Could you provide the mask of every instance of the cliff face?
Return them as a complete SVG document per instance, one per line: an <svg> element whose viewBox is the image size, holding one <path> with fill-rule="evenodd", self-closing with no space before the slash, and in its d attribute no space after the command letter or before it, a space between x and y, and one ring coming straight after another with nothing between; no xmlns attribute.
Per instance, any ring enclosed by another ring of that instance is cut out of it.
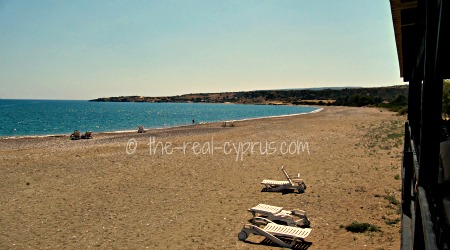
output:
<svg viewBox="0 0 450 250"><path fill-rule="evenodd" d="M209 93L189 94L177 96L157 97L131 96L108 97L95 99L90 101L105 102L193 102L216 103L260 104L290 104L339 105L356 106L375 105L383 103L389 103L393 101L406 98L408 91L408 85L402 85L400 86L370 88L354 88L332 89L325 89L279 90L267 90L239 92Z"/></svg>

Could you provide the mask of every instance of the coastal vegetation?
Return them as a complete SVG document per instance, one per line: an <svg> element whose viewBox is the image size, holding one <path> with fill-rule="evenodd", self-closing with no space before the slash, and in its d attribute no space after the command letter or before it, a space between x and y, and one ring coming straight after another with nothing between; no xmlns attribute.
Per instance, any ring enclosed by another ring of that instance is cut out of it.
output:
<svg viewBox="0 0 450 250"><path fill-rule="evenodd" d="M367 223L363 223L355 221L350 224L346 226L341 225L341 229L342 227L344 228L348 231L358 233L362 233L367 231L372 232L376 232L381 231L380 228L372 224Z"/></svg>
<svg viewBox="0 0 450 250"><path fill-rule="evenodd" d="M107 102L189 102L220 103L255 104L278 105L284 105L288 104L297 105L323 105L346 106L354 106L358 107L367 106L374 106L386 108L403 114L407 112L407 101L408 85L398 85L397 86L366 88L334 88L312 89L267 90L261 90L238 92L208 93L200 93L161 97L129 96L110 97L100 98L90 101Z"/></svg>

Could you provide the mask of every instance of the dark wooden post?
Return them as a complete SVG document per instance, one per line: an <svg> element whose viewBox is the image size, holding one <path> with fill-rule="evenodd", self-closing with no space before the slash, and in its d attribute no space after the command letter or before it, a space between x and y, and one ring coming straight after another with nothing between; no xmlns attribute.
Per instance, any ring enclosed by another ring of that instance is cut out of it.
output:
<svg viewBox="0 0 450 250"><path fill-rule="evenodd" d="M433 0L426 3L426 18L424 66L424 79L422 95L421 125L421 140L419 166L419 185L428 189L433 181L437 177L439 162L439 146L441 135L442 86L442 80L436 79L436 54L438 33L437 22L437 1Z"/></svg>
<svg viewBox="0 0 450 250"><path fill-rule="evenodd" d="M421 111L421 101L420 103L422 92L422 84L420 79L416 79L409 82L408 103L408 119L411 129L411 136L417 146L420 145L420 133Z"/></svg>
<svg viewBox="0 0 450 250"><path fill-rule="evenodd" d="M429 234L434 236L433 231L425 233L425 228L422 219L424 219L423 215L427 215L427 219L429 211L421 211L425 208L434 210L433 202L436 191L437 179L439 168L439 149L441 136L442 116L441 118L442 106L442 80L436 70L437 66L437 56L439 36L440 8L439 10L438 0L427 0L426 5L424 60L424 78L422 92L421 124L419 170L419 189L424 191L421 197L426 197L427 201L418 198L419 206L416 205L416 215L414 244L415 248L420 249L424 243L423 238ZM432 208L427 205L432 203ZM417 215L419 211L422 216ZM431 227L426 227L429 231Z"/></svg>
<svg viewBox="0 0 450 250"><path fill-rule="evenodd" d="M402 211L404 215L411 217L411 203L412 191L411 187L413 175L413 170L414 166L413 159L413 151L414 149L412 144L411 146L410 129L410 125L407 121L405 124L404 147L403 151L402 172Z"/></svg>

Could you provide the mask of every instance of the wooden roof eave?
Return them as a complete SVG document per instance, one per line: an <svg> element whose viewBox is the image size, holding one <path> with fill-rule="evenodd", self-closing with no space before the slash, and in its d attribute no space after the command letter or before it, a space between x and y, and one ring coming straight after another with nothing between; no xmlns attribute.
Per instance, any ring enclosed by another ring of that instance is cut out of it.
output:
<svg viewBox="0 0 450 250"><path fill-rule="evenodd" d="M417 6L417 0L413 1L405 2L400 1L402 0L390 0L391 11L393 23L394 32L396 41L397 52L398 58L399 63L400 77L404 77L403 60L403 53L404 53L402 45L403 43L402 39L403 39L402 29L403 23L402 25L401 11L405 9L414 8L418 7Z"/></svg>

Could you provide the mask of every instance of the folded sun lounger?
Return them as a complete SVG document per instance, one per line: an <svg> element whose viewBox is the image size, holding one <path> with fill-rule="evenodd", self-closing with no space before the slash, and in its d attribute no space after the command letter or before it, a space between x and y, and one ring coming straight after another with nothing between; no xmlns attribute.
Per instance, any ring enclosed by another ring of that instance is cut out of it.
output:
<svg viewBox="0 0 450 250"><path fill-rule="evenodd" d="M92 139L93 138L92 133L92 131L88 131L80 137L83 139Z"/></svg>
<svg viewBox="0 0 450 250"><path fill-rule="evenodd" d="M282 165L281 169L287 180L285 181L270 180L266 180L266 179L261 182L261 184L265 185L264 191L275 192L290 190L296 190L300 193L304 192L306 188L306 185L302 179L300 179L300 175L299 174L293 175L289 175L285 170L283 166Z"/></svg>
<svg viewBox="0 0 450 250"><path fill-rule="evenodd" d="M279 245L283 247L291 248L299 241L304 241L306 237L311 233L311 229L280 225L266 219L257 217L257 219L267 221L267 225L262 228L256 225L248 224L243 227L241 231L238 235L238 240L245 241L250 234L255 234L263 236ZM290 245L281 239L287 239L291 240Z"/></svg>
<svg viewBox="0 0 450 250"><path fill-rule="evenodd" d="M234 119L233 121L226 121L222 122L222 125L220 126L225 127L235 127L234 123Z"/></svg>
<svg viewBox="0 0 450 250"><path fill-rule="evenodd" d="M279 224L284 224L290 226L308 227L311 224L307 217L305 211L296 209L292 210L283 210L283 207L279 207L263 204L258 204L257 206L253 207L248 210L253 216L252 221L254 225L256 223L255 218L261 218L261 217Z"/></svg>
<svg viewBox="0 0 450 250"><path fill-rule="evenodd" d="M74 140L78 140L81 139L81 135L80 131L76 130L70 135L70 139Z"/></svg>

